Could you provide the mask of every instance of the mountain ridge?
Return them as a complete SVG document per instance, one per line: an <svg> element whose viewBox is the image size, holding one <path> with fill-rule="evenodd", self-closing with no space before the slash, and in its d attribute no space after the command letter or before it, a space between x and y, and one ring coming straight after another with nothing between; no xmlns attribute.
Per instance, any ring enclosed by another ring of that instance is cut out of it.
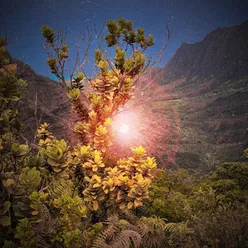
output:
<svg viewBox="0 0 248 248"><path fill-rule="evenodd" d="M167 97L159 100L154 97L160 103L155 105L154 111L160 111L164 114L164 118L170 119L172 113L169 113L168 103L175 105L180 119L180 145L174 161L170 166L183 167L197 173L203 173L213 169L217 165L224 161L237 159L248 145L248 62L248 49L246 45L248 38L248 21L236 26L225 28L219 28L208 34L203 40L193 44L183 43L174 56L165 67L154 70L154 78L158 74L163 76L160 80L160 91L164 92ZM12 60L17 64L18 76L28 81L28 88L23 93L23 99L20 105L23 121L25 125L24 136L29 140L33 140L37 127L37 122L49 122L52 127L51 131L59 138L69 139L71 128L68 123L70 116L70 104L65 93L59 84L41 75L37 75L31 68L20 61ZM169 150L173 144L174 140L169 140L163 145Z"/></svg>
<svg viewBox="0 0 248 248"><path fill-rule="evenodd" d="M218 73L218 78L226 80L234 75L239 76L245 75L248 68L248 59L247 55L248 51L247 43L248 37L248 21L247 21L239 25L233 27L223 28L219 28L207 34L203 40L192 44L184 42L177 50L175 54L172 58L163 68L163 72L166 77L165 81L162 83L167 83L172 80L177 79L183 76L187 76L191 77L196 76L206 76L210 78L214 76ZM215 59L215 65L211 64L213 56ZM220 47L220 42L225 40L229 42L223 43ZM223 57L218 55L225 54Z"/></svg>
<svg viewBox="0 0 248 248"><path fill-rule="evenodd" d="M68 138L67 129L67 123L70 113L70 104L68 99L60 84L46 77L35 73L30 66L19 60L12 59L12 63L17 64L17 76L27 81L27 88L22 91L22 97L19 104L19 108L21 113L21 119L24 124L23 136L26 141L33 143L39 124L46 122L51 124L51 130L56 137L61 138Z"/></svg>
<svg viewBox="0 0 248 248"><path fill-rule="evenodd" d="M202 171L209 166L211 168L226 160L235 160L242 155L242 151L248 146L248 48L247 44L248 36L248 21L239 25L227 28L219 28L210 33L201 41L194 44L183 43L177 51L175 55L161 71L163 76L160 83L171 98L180 102L179 110L181 118L181 126L182 140L179 151L176 159L178 166L188 168L196 169Z"/></svg>

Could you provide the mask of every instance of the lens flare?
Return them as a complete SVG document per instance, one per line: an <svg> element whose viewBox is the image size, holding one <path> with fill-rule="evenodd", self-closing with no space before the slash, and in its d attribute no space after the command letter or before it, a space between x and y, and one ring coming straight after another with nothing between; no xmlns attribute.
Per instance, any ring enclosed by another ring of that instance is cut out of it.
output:
<svg viewBox="0 0 248 248"><path fill-rule="evenodd" d="M157 84L148 74L142 76L135 93L135 98L129 102L125 109L122 110L114 116L112 126L114 135L113 138L113 145L111 149L115 156L120 158L131 155L130 147L142 146L146 149L149 156L155 156L159 167L164 168L168 166L177 166L176 161L176 153L178 152L181 132L180 123L180 119L177 107L174 102L172 94L169 94L166 84L164 86ZM157 74L157 82L160 78L162 76Z"/></svg>
<svg viewBox="0 0 248 248"><path fill-rule="evenodd" d="M125 133L125 134L129 132L129 126L126 124L122 124L120 127L120 132Z"/></svg>
<svg viewBox="0 0 248 248"><path fill-rule="evenodd" d="M115 139L117 143L120 143L128 145L134 141L137 135L137 125L138 121L137 117L134 113L134 112L129 111L127 112L122 112L117 114L113 119L112 127L114 134Z"/></svg>

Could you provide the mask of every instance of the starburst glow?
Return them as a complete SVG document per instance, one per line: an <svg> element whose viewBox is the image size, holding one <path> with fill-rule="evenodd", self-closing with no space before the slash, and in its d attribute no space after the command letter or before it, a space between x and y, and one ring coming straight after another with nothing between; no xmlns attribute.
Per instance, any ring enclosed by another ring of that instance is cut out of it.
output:
<svg viewBox="0 0 248 248"><path fill-rule="evenodd" d="M116 115L113 119L113 123L112 127L115 135L115 138L116 142L121 143L125 143L123 144L129 146L134 143L140 139L139 134L139 129L138 125L139 125L138 113L133 111L125 111Z"/></svg>
<svg viewBox="0 0 248 248"><path fill-rule="evenodd" d="M129 131L129 126L126 124L122 124L120 127L120 132L125 133L123 134L127 134Z"/></svg>
<svg viewBox="0 0 248 248"><path fill-rule="evenodd" d="M113 119L113 125L114 137L112 150L118 157L122 157L126 155L129 155L130 147L137 146L144 146L150 156L155 156L161 168L163 168L169 165L176 165L175 156L179 148L180 134L180 123L177 106L168 93L165 86L161 86L151 80L151 78L148 73L147 75L141 77L140 80L139 87L136 88L135 99L129 103L126 109L120 111Z"/></svg>

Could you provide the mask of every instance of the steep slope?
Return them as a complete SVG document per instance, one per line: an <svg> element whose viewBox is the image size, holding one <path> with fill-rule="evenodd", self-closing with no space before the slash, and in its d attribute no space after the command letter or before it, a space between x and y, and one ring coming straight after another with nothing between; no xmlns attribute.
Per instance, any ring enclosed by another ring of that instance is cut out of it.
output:
<svg viewBox="0 0 248 248"><path fill-rule="evenodd" d="M247 75L248 63L248 49L247 45L248 39L248 21L240 25L227 28L219 28L208 34L203 41L193 44L183 43L168 64L164 67L164 72L166 76L165 83L182 77L187 77L192 78L197 77L201 77L206 79L217 78L221 80L227 80L231 78L235 78Z"/></svg>
<svg viewBox="0 0 248 248"><path fill-rule="evenodd" d="M63 90L58 83L47 78L41 75L37 75L30 67L22 62L17 60L13 60L13 63L17 64L17 72L18 76L27 81L28 84L26 89L23 92L23 96L20 103L21 118L25 126L24 131L24 138L32 142L34 139L37 130L37 126L42 123L46 122L51 124L51 130L56 137L61 138L67 138L68 130L68 125L67 125L70 112L70 105L68 99Z"/></svg>
<svg viewBox="0 0 248 248"><path fill-rule="evenodd" d="M176 164L183 167L190 168L197 171L205 171L210 169L221 161L237 159L242 153L243 149L248 146L248 48L247 44L248 40L248 21L238 26L227 28L220 28L208 34L203 41L193 44L183 43L169 63L162 69L163 77L161 83L168 96L167 100L173 101L179 106L178 111L181 117L181 143L176 159Z"/></svg>

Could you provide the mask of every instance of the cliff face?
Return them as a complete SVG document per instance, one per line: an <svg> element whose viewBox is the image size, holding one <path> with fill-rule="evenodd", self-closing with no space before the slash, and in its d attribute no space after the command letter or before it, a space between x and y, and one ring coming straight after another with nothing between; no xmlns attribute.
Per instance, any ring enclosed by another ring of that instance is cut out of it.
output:
<svg viewBox="0 0 248 248"><path fill-rule="evenodd" d="M193 44L189 44L183 43L169 63L162 69L163 77L160 83L162 84L168 96L168 100L176 102L180 105L178 109L181 119L181 142L176 161L177 165L193 169L198 171L202 171L210 169L215 165L224 160L234 160L242 154L243 149L248 146L248 42L248 21L238 26L227 28L220 28L208 34L203 41Z"/></svg>
<svg viewBox="0 0 248 248"><path fill-rule="evenodd" d="M219 28L208 34L203 41L193 44L183 43L168 64L164 67L165 81L166 83L181 77L187 77L191 78L196 77L201 77L206 79L217 78L221 80L227 80L231 78L238 78L247 75L248 63L248 48L247 44L248 40L248 21L238 26L227 28Z"/></svg>
<svg viewBox="0 0 248 248"><path fill-rule="evenodd" d="M20 102L20 109L22 122L24 123L24 132L23 136L31 142L33 141L37 130L37 125L41 124L45 122L51 124L51 130L54 135L59 138L67 138L68 134L68 121L70 113L70 104L67 97L65 91L61 87L58 82L53 81L43 76L37 74L27 65L22 62L17 60L11 61L16 64L18 69L17 73L19 77L27 81L28 84L26 89L22 91L23 96Z"/></svg>

